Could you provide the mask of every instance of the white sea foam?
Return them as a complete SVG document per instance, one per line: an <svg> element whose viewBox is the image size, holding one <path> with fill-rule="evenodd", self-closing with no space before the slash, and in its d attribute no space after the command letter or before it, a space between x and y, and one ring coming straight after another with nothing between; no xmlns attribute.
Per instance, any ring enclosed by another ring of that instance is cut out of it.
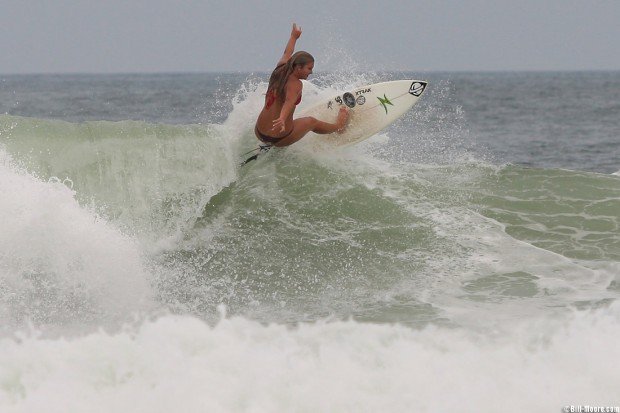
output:
<svg viewBox="0 0 620 413"><path fill-rule="evenodd" d="M71 322L77 320L83 322L90 317L100 320L124 316L140 309L148 300L149 290L146 272L143 267L140 249L133 240L78 204L71 189L57 180L44 182L15 167L6 153L0 150L0 215L5 217L0 234L0 277L2 284L0 291L0 316L3 322L23 322L26 318L46 322Z"/></svg>
<svg viewBox="0 0 620 413"><path fill-rule="evenodd" d="M242 318L223 319L213 327L191 317L165 316L132 329L111 335L102 331L78 338L49 340L30 335L0 341L0 407L3 412L92 412L247 411L260 412L283 411L474 411L487 412L558 411L563 405L580 404L614 405L620 376L613 361L619 358L620 306L595 311L575 313L563 320L527 321L510 327L492 338L458 329L431 327L418 331L395 325L377 325L349 322L322 322L290 328L278 325L264 325Z"/></svg>

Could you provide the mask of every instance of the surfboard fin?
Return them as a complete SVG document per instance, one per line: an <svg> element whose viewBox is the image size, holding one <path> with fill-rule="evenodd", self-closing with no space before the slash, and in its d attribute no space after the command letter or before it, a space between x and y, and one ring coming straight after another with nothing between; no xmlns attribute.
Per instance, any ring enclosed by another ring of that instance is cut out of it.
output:
<svg viewBox="0 0 620 413"><path fill-rule="evenodd" d="M240 166L243 166L252 161L257 159L260 154L268 152L271 149L272 145L264 144L266 145L259 145L259 147L255 149L245 153L244 155L246 155L253 152L258 151L258 152L241 163Z"/></svg>

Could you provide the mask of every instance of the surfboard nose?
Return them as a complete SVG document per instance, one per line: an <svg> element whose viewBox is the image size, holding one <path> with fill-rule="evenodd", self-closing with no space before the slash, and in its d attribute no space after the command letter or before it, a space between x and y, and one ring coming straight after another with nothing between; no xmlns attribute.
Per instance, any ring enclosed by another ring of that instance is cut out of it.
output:
<svg viewBox="0 0 620 413"><path fill-rule="evenodd" d="M426 89L427 83L426 81L419 81L417 80L413 81L408 92L414 96L419 97L424 91Z"/></svg>

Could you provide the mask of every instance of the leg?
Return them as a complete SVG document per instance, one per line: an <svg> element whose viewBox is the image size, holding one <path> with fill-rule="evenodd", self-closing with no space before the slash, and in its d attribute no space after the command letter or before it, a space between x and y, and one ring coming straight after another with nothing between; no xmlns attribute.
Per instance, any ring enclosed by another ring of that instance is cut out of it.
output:
<svg viewBox="0 0 620 413"><path fill-rule="evenodd" d="M305 136L309 132L311 131L318 134L329 134L335 132L340 132L343 130L348 119L348 111L341 107L336 123L331 123L320 121L313 117L307 117L295 119L293 122L293 130L290 135L274 145L279 147L288 146L296 142Z"/></svg>

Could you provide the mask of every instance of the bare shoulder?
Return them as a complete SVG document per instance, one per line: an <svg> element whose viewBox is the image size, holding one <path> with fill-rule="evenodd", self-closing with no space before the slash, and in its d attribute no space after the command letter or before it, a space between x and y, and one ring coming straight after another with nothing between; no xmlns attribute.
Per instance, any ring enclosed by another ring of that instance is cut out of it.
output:
<svg viewBox="0 0 620 413"><path fill-rule="evenodd" d="M293 79L289 78L286 85L286 89L287 93L294 93L299 94L301 91L303 87L301 80L297 79Z"/></svg>

